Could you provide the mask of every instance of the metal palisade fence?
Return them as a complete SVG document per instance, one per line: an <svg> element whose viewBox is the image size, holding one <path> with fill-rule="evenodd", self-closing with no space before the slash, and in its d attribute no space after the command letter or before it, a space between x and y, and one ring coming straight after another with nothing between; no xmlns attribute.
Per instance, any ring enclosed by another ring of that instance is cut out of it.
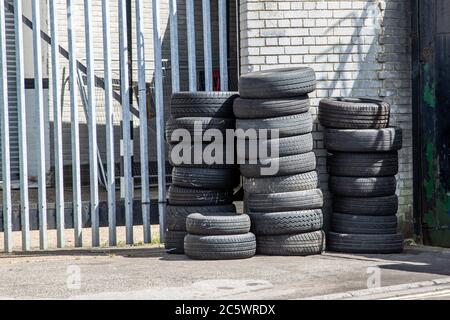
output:
<svg viewBox="0 0 450 320"><path fill-rule="evenodd" d="M37 182L37 212L39 247L43 251L49 248L48 234L49 228L56 229L56 244L59 249L67 246L67 231L73 229L73 243L75 247L83 246L83 232L87 219L83 208L80 148L80 134L84 134L79 117L79 102L83 101L86 108L86 125L88 133L89 183L89 216L92 247L100 246L100 201L99 197L102 168L99 164L99 148L106 149L105 163L106 169L104 188L107 196L108 245L117 246L117 217L116 174L115 139L113 117L113 103L119 101L121 108L121 144L123 187L123 211L125 216L126 244L133 244L134 221L137 199L142 215L143 236L144 244L152 241L150 220L151 202L151 190L149 180L149 136L148 83L146 77L149 61L154 61L153 100L155 108L158 189L157 198L161 239L164 234L164 205L166 201L166 168L164 132L164 97L161 20L160 22L161 1L152 0L152 17L144 17L144 0L134 0L134 23L132 27L136 41L133 60L137 62L137 90L136 99L140 110L134 115L139 118L140 197L135 199L133 178L132 107L130 103L130 48L127 35L130 28L127 18L127 0L118 0L118 26L112 26L110 14L112 1L104 0L66 0L64 7L58 0L47 0L48 27L41 26L43 1L32 1L30 18L25 15L22 0L0 0L0 98L2 105L0 113L1 134L2 214L2 229L5 253L18 249L14 234L20 232L19 245L24 252L36 247L31 234L30 205L29 142L27 138L26 78L24 44L24 28L31 29L32 43L34 90L33 102L38 117L34 120L38 127L36 162L38 167ZM19 172L17 181L11 178L11 157L10 126L8 78L9 62L14 64L17 95L18 143ZM165 0L169 9L171 92L180 91L178 0ZM194 0L187 0L181 4L185 6L189 91L196 91L198 87L197 72L195 14ZM227 0L217 0L220 79L220 90L228 91L228 51ZM211 0L201 0L203 36L204 87L208 92L213 90L213 66L211 28ZM64 58L68 63L68 83L70 95L70 150L65 150L63 142L63 126L61 100L63 93L60 85L63 78L60 65ZM92 8L94 4L101 7L103 71L100 77L95 69L93 19ZM48 169L46 165L46 144L52 144L54 175L54 206L55 224L47 225L49 211L47 190L48 186ZM51 98L53 109L51 116L46 110L43 75L47 66L42 63L43 48L51 53L48 69L51 75ZM105 119L105 138L101 146L97 134L98 86L102 88ZM13 15L15 61L8 61L6 13ZM84 29L84 51L77 50L81 40L77 38L75 13L83 5ZM118 58L120 67L120 95L114 89L114 78L111 62ZM71 178L64 177L63 153L70 153ZM147 21L152 21L153 44L146 44L144 34ZM119 44L118 57L112 52L112 29L118 30ZM45 134L45 123L48 117L53 123L53 139L49 142ZM153 58L146 57L146 45L153 46ZM59 23L62 11L67 19L63 28ZM85 93L79 85L80 73L84 79ZM68 40L65 47L59 41L62 35ZM13 188L18 189L16 197L12 195ZM73 194L67 198L68 189ZM70 188L65 189L70 181Z"/></svg>

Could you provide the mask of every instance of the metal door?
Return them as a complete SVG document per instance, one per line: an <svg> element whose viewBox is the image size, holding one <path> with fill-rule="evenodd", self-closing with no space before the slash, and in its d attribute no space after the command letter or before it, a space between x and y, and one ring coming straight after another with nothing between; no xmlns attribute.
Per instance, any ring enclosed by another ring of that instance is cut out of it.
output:
<svg viewBox="0 0 450 320"><path fill-rule="evenodd" d="M422 233L424 243L429 245L450 247L450 18L450 0L432 0L430 1L415 1L415 6L413 12L413 20L415 29L413 62L414 68L415 121L414 125L415 139L414 143L415 151L415 191L417 231Z"/></svg>

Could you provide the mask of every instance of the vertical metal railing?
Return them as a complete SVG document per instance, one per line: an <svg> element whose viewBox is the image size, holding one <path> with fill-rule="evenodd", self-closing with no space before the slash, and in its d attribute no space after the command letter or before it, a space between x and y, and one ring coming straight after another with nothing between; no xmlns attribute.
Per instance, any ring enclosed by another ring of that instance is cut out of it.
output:
<svg viewBox="0 0 450 320"><path fill-rule="evenodd" d="M165 229L164 222L164 208L163 206L166 201L166 183L165 170L166 166L165 159L164 123L164 113L162 67L162 40L160 26L160 9L158 0L152 0L153 34L154 57L155 83L155 100L156 112L157 138L158 180L158 199L159 207L160 237L163 242Z"/></svg>
<svg viewBox="0 0 450 320"><path fill-rule="evenodd" d="M95 93L100 86L104 91L105 133L107 175L105 188L107 201L107 222L110 246L117 245L117 215L121 214L116 203L115 159L114 100L121 104L122 141L121 148L124 164L124 209L126 237L126 244L134 244L133 197L131 122L132 112L139 118L141 183L140 205L142 213L144 243L152 242L150 211L152 201L149 180L148 81L148 61L153 60L154 105L156 113L156 134L158 182L158 211L160 226L160 239L164 241L164 216L166 197L166 158L164 135L165 110L162 55L163 39L161 28L161 9L159 0L151 0L152 16L144 16L144 7L150 3L142 0L135 0L135 24L138 91L137 100L138 112L131 106L129 45L127 37L129 25L126 14L127 0L118 0L118 10L120 94L114 90L112 64L114 59L111 36L111 1L101 0L102 53L104 72L103 79L96 74L94 58L97 22L93 17L94 0L83 0L83 10L78 12L79 3L73 0L66 0L66 12L67 30L60 30L62 8L58 8L57 1L47 1L49 36L41 25L42 2L31 1L32 15L31 20L23 16L22 0L14 0L12 5L0 0L0 102L8 106L8 62L6 50L5 10L14 10L15 53L15 65L17 77L20 175L20 229L22 233L22 250L30 250L30 217L33 217L33 229L39 229L39 247L46 250L49 246L47 235L47 223L52 207L47 208L47 186L46 149L48 145L53 146L55 178L55 211L57 236L56 247L61 248L67 246L65 236L66 224L74 226L74 246L83 247L83 229L90 216L92 236L92 246L100 246L100 227L106 226L100 216L99 164L101 160L97 136L97 110L99 106ZM201 0L202 18L196 22L194 0L186 0L186 22L188 62L188 86L190 91L198 90L198 75L195 33L201 28L203 32L203 66L205 91L213 91L213 50L212 17L218 17L219 63L222 90L228 90L227 0L218 0L217 15L211 12L211 1ZM10 252L14 249L13 238L14 223L13 214L9 129L10 119L7 106L0 109L3 212L4 251ZM25 61L29 61L24 50L23 25L31 29L33 43L34 105L36 106L39 145L32 149L37 154L28 154L25 97ZM87 109L86 121L89 143L87 150L89 157L89 215L83 211L81 175L80 118L79 88L84 92ZM169 10L171 77L172 92L181 91L180 78L178 0L169 0ZM38 228L35 228L35 210L30 214L29 193L28 156L37 158L38 186ZM72 189L73 221L66 221L65 191L63 149L64 144L70 144L72 180L67 189ZM63 120L63 79L61 71L63 57L68 60L68 70L70 117L70 141L64 141ZM51 103L53 114L46 114L43 81L46 63L42 46L43 42L50 46L51 58L48 69L51 74ZM146 57L146 25L151 23L153 31L153 59ZM46 141L46 122L53 120L53 142ZM84 37L77 39L80 26L77 22L80 15L84 21ZM67 31L67 48L60 43L59 34ZM83 53L77 51L77 45L84 39ZM81 74L85 74L87 80L85 84Z"/></svg>
<svg viewBox="0 0 450 320"><path fill-rule="evenodd" d="M40 242L40 248L44 250L48 248L47 237L47 210L46 187L45 144L45 113L43 99L42 54L40 36L41 25L40 20L40 8L39 1L32 1L32 18L34 27L33 30L33 56L35 91L35 105L38 109L39 142L38 161L38 200L39 220Z"/></svg>
<svg viewBox="0 0 450 320"><path fill-rule="evenodd" d="M138 82L139 115L140 135L141 186L141 197L144 243L151 243L150 210L150 194L148 161L148 132L147 128L148 124L147 118L146 83L146 77L145 72L146 68L145 57L145 43L143 15L143 1L139 0L136 0L135 4L136 12L136 28L137 50Z"/></svg>
<svg viewBox="0 0 450 320"><path fill-rule="evenodd" d="M212 71L212 55L211 32L211 15L210 0L202 0L202 5L203 27L203 36L204 58L204 69L205 87L205 91L212 91L213 86Z"/></svg>
<svg viewBox="0 0 450 320"><path fill-rule="evenodd" d="M89 149L90 177L90 206L92 233L92 246L99 246L100 242L99 231L99 209L98 180L97 145L96 112L95 79L93 48L92 8L91 5L91 0L84 0L85 35L86 58L87 70L87 84L88 106L88 117Z"/></svg>
<svg viewBox="0 0 450 320"><path fill-rule="evenodd" d="M3 182L2 186L3 192L3 215L4 237L4 250L7 252L12 252L13 248L12 237L12 219L11 196L11 184L10 161L9 121L8 98L8 84L6 46L6 29L5 19L4 2L0 0L0 78L0 103L4 105L0 110L0 115L2 154L2 174Z"/></svg>
<svg viewBox="0 0 450 320"><path fill-rule="evenodd" d="M57 14L56 1L49 1L49 10L51 37L52 75L52 86L53 98L52 102L53 106L54 134L55 185L56 193L56 204L57 242L58 248L63 248L65 243L64 234L65 221L64 210L65 206L64 201L63 159L62 123L62 113L60 97L61 97L60 83L61 79L59 72L59 48L58 33Z"/></svg>
<svg viewBox="0 0 450 320"><path fill-rule="evenodd" d="M114 135L113 112L113 94L112 83L111 52L110 11L109 0L102 0L102 11L103 19L102 23L104 54L104 71L105 93L105 113L106 131L107 183L106 189L107 191L109 236L109 245L114 247L117 243L116 220L116 208L115 185L115 171L114 148Z"/></svg>
<svg viewBox="0 0 450 320"><path fill-rule="evenodd" d="M14 0L14 7L15 40L16 50L16 64L17 86L18 128L19 126L19 148L20 170L20 187L21 209L22 248L25 251L30 250L30 241L29 204L28 175L27 141L26 111L25 90L24 59L23 41L22 10L22 0Z"/></svg>
<svg viewBox="0 0 450 320"><path fill-rule="evenodd" d="M67 0L67 13L68 35L69 68L70 72L69 82L70 92L71 121L72 171L73 203L74 229L74 241L76 247L82 247L82 223L81 180L80 155L79 128L78 101L77 82L77 62L75 41L74 6L73 0Z"/></svg>
<svg viewBox="0 0 450 320"><path fill-rule="evenodd" d="M119 39L120 73L121 78L120 81L121 88L122 118L123 139L121 147L123 152L124 160L124 173L125 209L126 231L126 244L133 244L133 195L132 166L131 159L132 155L131 144L131 129L130 124L131 118L129 96L130 95L129 88L128 46L127 35L126 4L126 0L119 0Z"/></svg>
<svg viewBox="0 0 450 320"><path fill-rule="evenodd" d="M189 83L189 91L197 91L197 76L196 72L197 72L196 60L195 25L194 0L186 0L186 13L187 35L188 57Z"/></svg>

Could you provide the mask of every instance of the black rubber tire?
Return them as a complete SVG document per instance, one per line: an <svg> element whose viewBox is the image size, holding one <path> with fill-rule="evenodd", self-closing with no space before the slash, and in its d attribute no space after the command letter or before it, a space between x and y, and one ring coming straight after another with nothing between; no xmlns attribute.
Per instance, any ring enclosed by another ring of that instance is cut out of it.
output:
<svg viewBox="0 0 450 320"><path fill-rule="evenodd" d="M245 192L252 193L275 193L284 192L299 191L313 189L317 189L319 185L318 175L316 171L309 172L286 176L271 177L251 178L243 177L243 186Z"/></svg>
<svg viewBox="0 0 450 320"><path fill-rule="evenodd" d="M202 137L206 130L211 129L216 129L223 133L224 137L226 133L226 129L235 129L235 119L231 118L223 118L201 117L183 117L181 118L170 118L166 123L166 127L165 134L167 143L172 144L176 144L180 141L172 141L172 135L175 130L182 129L187 130L191 136L191 140L192 142L195 136ZM195 126L196 122L201 124L201 130L196 130Z"/></svg>
<svg viewBox="0 0 450 320"><path fill-rule="evenodd" d="M401 253L403 250L403 237L400 233L387 235L385 234L374 235L366 234L350 234L330 232L327 237L328 243L327 249L331 251L347 253L385 254L394 253Z"/></svg>
<svg viewBox="0 0 450 320"><path fill-rule="evenodd" d="M270 118L258 119L236 119L236 129L241 129L245 131L251 129L258 131L262 129L269 130L277 130L279 134L279 138L301 135L311 133L313 128L313 121L310 112L305 112L305 113L288 116Z"/></svg>
<svg viewBox="0 0 450 320"><path fill-rule="evenodd" d="M390 196L378 197L347 197L333 196L333 206L334 212L349 214L369 216L379 216L396 215L398 208L398 198L395 194Z"/></svg>
<svg viewBox="0 0 450 320"><path fill-rule="evenodd" d="M297 211L281 212L255 213L249 213L251 220L251 230L256 235L266 235L297 234L321 230L323 226L323 215L321 209L316 209L312 210Z"/></svg>
<svg viewBox="0 0 450 320"><path fill-rule="evenodd" d="M212 205L222 205L231 204L233 201L233 190L223 189L207 190L203 189L185 188L175 186L171 185L168 191L168 203L171 205L203 206Z"/></svg>
<svg viewBox="0 0 450 320"><path fill-rule="evenodd" d="M170 231L186 231L186 220L189 215L195 213L199 213L203 215L212 215L236 213L236 207L232 204L228 205L208 206L176 206L168 205L166 208L166 228Z"/></svg>
<svg viewBox="0 0 450 320"><path fill-rule="evenodd" d="M310 152L308 153L300 154L296 155L277 158L273 158L266 160L270 162L271 166L276 168L276 165L278 165L278 172L270 176L282 176L291 175L313 171L316 169L316 158L314 152ZM241 174L242 176L251 178L268 177L268 175L263 175L260 169L269 167L268 164L259 164L241 164L240 167Z"/></svg>
<svg viewBox="0 0 450 320"><path fill-rule="evenodd" d="M173 254L184 254L184 239L187 234L187 232L183 231L166 231L165 234L165 240L164 245L167 252Z"/></svg>
<svg viewBox="0 0 450 320"><path fill-rule="evenodd" d="M331 226L334 232L340 233L363 234L393 234L397 233L397 218L395 215L387 216L367 216L333 213Z"/></svg>
<svg viewBox="0 0 450 320"><path fill-rule="evenodd" d="M334 195L356 197L374 197L394 195L396 191L396 180L395 176L381 177L346 177L330 176L328 183L329 189Z"/></svg>
<svg viewBox="0 0 450 320"><path fill-rule="evenodd" d="M205 260L218 260L241 259L250 258L254 256L256 252L256 242L255 237L251 232L246 234L230 235L212 235L208 236L194 235L187 235L185 238L185 254L192 259Z"/></svg>
<svg viewBox="0 0 450 320"><path fill-rule="evenodd" d="M189 234L204 235L221 235L244 234L250 232L250 217L245 214L234 214L208 215L204 215L197 213L195 213L188 216L186 222L187 230Z"/></svg>
<svg viewBox="0 0 450 320"><path fill-rule="evenodd" d="M266 70L249 73L241 76L238 85L240 94L242 98L254 98L258 99L267 98L280 98L298 96L302 96L315 90L316 88L316 79L314 70L307 67L293 67L289 68L283 68L270 70Z"/></svg>
<svg viewBox="0 0 450 320"><path fill-rule="evenodd" d="M388 128L376 129L330 129L332 128L325 129L324 134L325 148L330 151L353 152L383 152L396 151L402 148L402 143L403 137L401 128L391 127Z"/></svg>
<svg viewBox="0 0 450 320"><path fill-rule="evenodd" d="M393 152L383 153L334 153L328 157L328 167L330 175L338 176L359 177L372 177L393 176L397 174L399 166L398 163L398 155L397 150Z"/></svg>
<svg viewBox="0 0 450 320"><path fill-rule="evenodd" d="M233 169L198 168L174 167L172 171L172 184L181 187L205 189L232 189L240 184L240 175L238 171Z"/></svg>
<svg viewBox="0 0 450 320"><path fill-rule="evenodd" d="M168 159L170 164L174 167L199 168L203 168L230 169L237 168L235 156L233 154L232 163L227 164L227 158L226 147L227 146L223 145L223 150L222 155L217 163L212 164L206 163L203 156L200 157L200 163L195 163L194 155L197 154L193 144L177 143L179 144L173 144L168 146ZM189 153L187 162L174 161L172 152L174 152L180 160L183 160L185 150ZM201 155L204 155L205 149L210 145L206 143L201 145ZM222 147L221 145L217 145L218 148ZM181 154L179 149L183 149L182 150ZM180 153L180 155L176 153Z"/></svg>
<svg viewBox="0 0 450 320"><path fill-rule="evenodd" d="M263 150L268 157L273 157L273 152L277 149L274 147L278 146L278 157L288 156L310 152L313 150L313 137L311 133L301 135L276 139L262 140L263 141L255 140L246 140L238 139L236 149L237 159L250 159L249 149L250 151L250 144L255 147L255 152L262 152L258 150ZM258 157L258 153L250 155L253 157Z"/></svg>
<svg viewBox="0 0 450 320"><path fill-rule="evenodd" d="M245 119L253 119L286 116L308 112L310 107L310 101L307 95L299 97L276 99L245 99L237 98L234 102L233 108L236 118Z"/></svg>
<svg viewBox="0 0 450 320"><path fill-rule="evenodd" d="M264 212L301 211L299 210L320 209L323 205L323 195L320 189L313 189L311 190L278 193L264 194L258 194L246 193L245 195L246 207L249 213L253 212L257 213Z"/></svg>
<svg viewBox="0 0 450 320"><path fill-rule="evenodd" d="M292 235L287 235L257 236L257 253L264 255L291 256L303 256L317 254L321 254L325 248L325 236L323 231L316 231L312 232Z"/></svg>
<svg viewBox="0 0 450 320"><path fill-rule="evenodd" d="M389 124L390 106L387 102L379 99L367 98L327 98L321 100L319 104L318 119L322 126L330 128L366 129L386 128Z"/></svg>
<svg viewBox="0 0 450 320"><path fill-rule="evenodd" d="M172 95L171 100L171 114L173 118L188 117L205 117L228 118L234 118L233 107L234 100L239 96L237 92L177 92Z"/></svg>

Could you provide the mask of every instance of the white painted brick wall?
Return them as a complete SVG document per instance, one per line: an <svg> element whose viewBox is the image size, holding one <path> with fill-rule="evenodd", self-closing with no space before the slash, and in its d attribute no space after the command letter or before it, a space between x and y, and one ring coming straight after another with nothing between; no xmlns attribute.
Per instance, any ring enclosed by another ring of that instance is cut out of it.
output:
<svg viewBox="0 0 450 320"><path fill-rule="evenodd" d="M326 1L290 1L242 0L240 10L241 34L241 67L242 73L272 68L278 68L290 66L310 66L316 71L318 80L317 90L310 95L313 107L311 111L315 120L315 146L318 160L321 185L326 197L326 214L330 209L330 196L327 185L328 176L326 172L326 152L323 148L323 139L322 128L317 122L317 105L321 98L335 96L364 96L381 97L391 103L392 108L391 125L402 127L404 134L403 148L400 152L400 170L398 175L399 219L402 229L406 236L411 236L413 228L412 201L412 118L411 101L410 9L408 0Z"/></svg>

